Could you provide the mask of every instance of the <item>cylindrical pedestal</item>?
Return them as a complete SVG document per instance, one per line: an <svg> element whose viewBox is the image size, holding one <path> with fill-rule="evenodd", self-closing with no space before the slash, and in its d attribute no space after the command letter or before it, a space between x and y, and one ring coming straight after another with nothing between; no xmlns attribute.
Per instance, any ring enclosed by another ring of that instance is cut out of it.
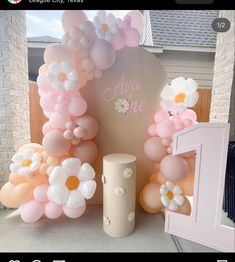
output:
<svg viewBox="0 0 235 262"><path fill-rule="evenodd" d="M102 178L103 186L103 227L105 232L109 235L113 237L124 237L130 235L134 229L135 225L136 182L136 157L132 155L126 154L108 154L103 159L103 174Z"/></svg>

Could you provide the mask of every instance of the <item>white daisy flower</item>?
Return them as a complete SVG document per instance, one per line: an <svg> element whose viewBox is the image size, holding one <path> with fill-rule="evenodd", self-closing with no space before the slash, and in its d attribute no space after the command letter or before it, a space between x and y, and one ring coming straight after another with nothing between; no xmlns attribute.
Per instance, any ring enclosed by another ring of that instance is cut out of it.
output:
<svg viewBox="0 0 235 262"><path fill-rule="evenodd" d="M191 78L186 79L182 77L181 77L174 79L171 81L171 85L169 85L165 86L161 93L161 96L162 100L160 104L162 109L164 110L169 111L174 115L182 113L189 107L192 107L197 103L199 96L198 92L196 91L198 87L197 83Z"/></svg>
<svg viewBox="0 0 235 262"><path fill-rule="evenodd" d="M125 193L125 191L123 187L116 187L114 190L115 195L118 196L123 196Z"/></svg>
<svg viewBox="0 0 235 262"><path fill-rule="evenodd" d="M181 195L183 191L182 191L181 187L169 181L168 181L160 187L161 200L162 204L170 210L174 211L178 209L178 207L182 205L184 202L184 197Z"/></svg>
<svg viewBox="0 0 235 262"><path fill-rule="evenodd" d="M129 223L130 222L134 221L135 217L135 213L134 212L130 212L132 213L129 213L128 218Z"/></svg>
<svg viewBox="0 0 235 262"><path fill-rule="evenodd" d="M126 114L130 109L130 102L125 98L122 98L118 99L115 103L115 110L119 113L121 113Z"/></svg>
<svg viewBox="0 0 235 262"><path fill-rule="evenodd" d="M29 174L38 170L41 164L42 157L41 154L33 150L24 150L24 151L16 153L11 159L13 163L10 166L10 171L18 174L24 176L29 175Z"/></svg>
<svg viewBox="0 0 235 262"><path fill-rule="evenodd" d="M103 222L108 225L112 224L111 223L110 220L107 216L103 216Z"/></svg>
<svg viewBox="0 0 235 262"><path fill-rule="evenodd" d="M52 85L52 87L61 91L68 91L76 89L79 85L79 81L77 73L68 62L64 61L60 62L54 62L48 65L48 78Z"/></svg>
<svg viewBox="0 0 235 262"><path fill-rule="evenodd" d="M102 10L98 12L96 17L94 19L94 25L96 29L96 33L98 37L98 38L103 39L110 42L112 39L113 35L115 35L116 34L118 30L118 26L116 18L110 13L109 12L108 16L104 10Z"/></svg>
<svg viewBox="0 0 235 262"><path fill-rule="evenodd" d="M49 177L49 181L48 198L54 202L59 205L64 205L69 208L77 208L83 206L85 203L85 199L89 199L93 197L96 189L96 183L93 179L95 176L95 172L91 165L85 163L81 165L81 161L77 158L68 158L62 162L62 166L56 166L51 172Z"/></svg>
<svg viewBox="0 0 235 262"><path fill-rule="evenodd" d="M126 178L130 178L133 174L133 169L131 168L126 168L123 173L123 176Z"/></svg>

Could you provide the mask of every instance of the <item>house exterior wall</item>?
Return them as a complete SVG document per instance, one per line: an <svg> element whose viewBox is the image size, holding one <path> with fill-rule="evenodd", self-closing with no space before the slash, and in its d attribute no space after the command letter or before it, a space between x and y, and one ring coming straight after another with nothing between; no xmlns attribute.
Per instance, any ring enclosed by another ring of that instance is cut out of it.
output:
<svg viewBox="0 0 235 262"><path fill-rule="evenodd" d="M226 123L229 121L230 103L235 101L231 101L231 93L233 84L234 76L234 69L235 49L234 22L235 10L224 10L220 12L219 16L226 18L231 22L231 26L228 32L222 33L218 33L217 36L216 50L214 70L214 77L213 82L212 97L210 117L210 122ZM232 121L234 126L234 119L235 117L231 115L230 121Z"/></svg>
<svg viewBox="0 0 235 262"><path fill-rule="evenodd" d="M28 82L28 72L27 53L26 30L25 11L0 11L0 187L6 182L8 181L10 160L13 155L20 146L30 141L29 122Z"/></svg>
<svg viewBox="0 0 235 262"><path fill-rule="evenodd" d="M213 76L214 60L214 53L200 52L194 52L174 51L170 51L164 50L164 53L157 53L156 55L161 61L165 69L167 76L168 84L173 79L182 76L186 78L190 77L194 79L198 84L199 88L207 88L211 89L212 87Z"/></svg>

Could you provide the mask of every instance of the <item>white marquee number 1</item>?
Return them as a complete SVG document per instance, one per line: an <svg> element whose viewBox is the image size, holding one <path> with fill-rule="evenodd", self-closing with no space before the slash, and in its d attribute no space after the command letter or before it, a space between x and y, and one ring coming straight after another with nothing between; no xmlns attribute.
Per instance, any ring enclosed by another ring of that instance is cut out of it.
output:
<svg viewBox="0 0 235 262"><path fill-rule="evenodd" d="M200 123L176 133L173 140L173 154L178 154L190 151L195 150L197 154L196 158L195 177L194 187L193 204L191 216L187 216L180 214L168 211L166 213L165 228L165 232L214 248L221 251L230 252L234 251L235 242L234 237L235 229L221 224L221 215L224 190L225 175L227 156L229 129L229 124L220 124Z"/></svg>

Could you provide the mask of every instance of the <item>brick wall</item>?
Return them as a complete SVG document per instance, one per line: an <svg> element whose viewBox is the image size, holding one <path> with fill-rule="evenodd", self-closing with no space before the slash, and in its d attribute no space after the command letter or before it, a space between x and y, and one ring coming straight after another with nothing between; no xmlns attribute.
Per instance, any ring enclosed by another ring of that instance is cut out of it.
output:
<svg viewBox="0 0 235 262"><path fill-rule="evenodd" d="M235 103L232 99L231 93L232 93L234 74L235 45L235 38L234 33L235 29L234 26L234 22L235 10L224 10L220 12L220 17L226 18L230 21L231 25L230 30L224 33L218 33L217 36L216 53L215 57L214 72L212 95L211 109L210 114L210 122L225 123L229 121L234 125L235 116L233 115L235 110L230 110L230 104Z"/></svg>
<svg viewBox="0 0 235 262"><path fill-rule="evenodd" d="M17 149L22 145L30 141L29 122L28 82L27 44L26 39L26 28L25 11L0 11L0 187L8 180L10 159Z"/></svg>

